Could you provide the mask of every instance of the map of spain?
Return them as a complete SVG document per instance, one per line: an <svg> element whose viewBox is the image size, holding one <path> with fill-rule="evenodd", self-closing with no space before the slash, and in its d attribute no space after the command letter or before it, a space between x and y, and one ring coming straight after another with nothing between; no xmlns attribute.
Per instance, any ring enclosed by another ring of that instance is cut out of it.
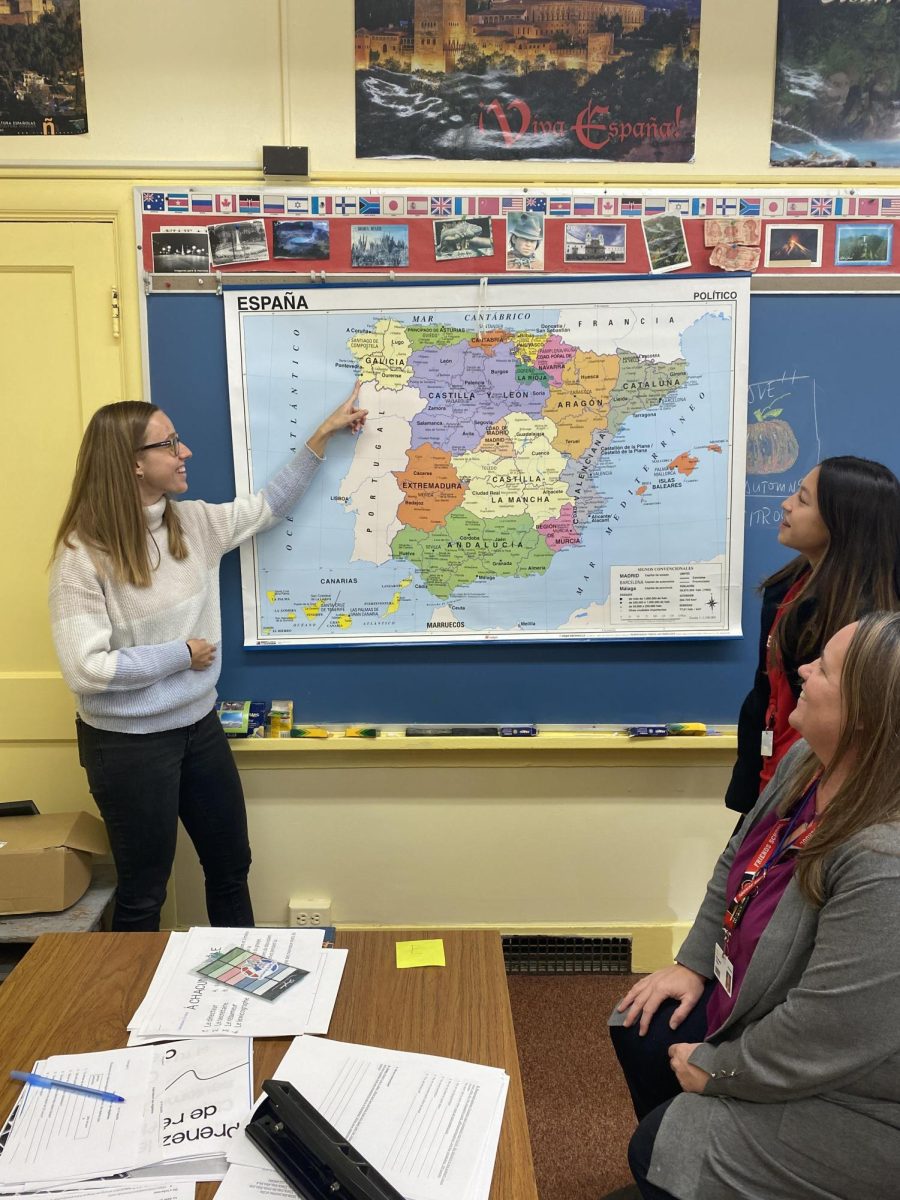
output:
<svg viewBox="0 0 900 1200"><path fill-rule="evenodd" d="M297 447L298 429L312 426L360 378L360 405L370 413L363 435L330 450L319 479L293 520L257 539L256 554L243 559L248 642L344 641L661 635L729 632L728 598L735 570L730 539L734 486L736 348L744 318L736 291L699 300L690 281L644 281L586 289L584 284L555 285L553 304L540 295L553 285L519 285L526 302L419 309L397 288L364 311L354 295L344 309L318 292L300 312L241 312L233 299L228 321L232 401L244 417L248 445L235 448L236 464L250 463L247 487L257 488Z"/></svg>

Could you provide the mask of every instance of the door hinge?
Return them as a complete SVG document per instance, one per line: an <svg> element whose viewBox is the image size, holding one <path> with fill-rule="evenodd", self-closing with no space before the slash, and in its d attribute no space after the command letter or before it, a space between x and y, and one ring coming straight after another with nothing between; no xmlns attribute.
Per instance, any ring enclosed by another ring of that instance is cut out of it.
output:
<svg viewBox="0 0 900 1200"><path fill-rule="evenodd" d="M116 288L111 288L111 308L112 336L117 339L120 337L120 309L119 290Z"/></svg>

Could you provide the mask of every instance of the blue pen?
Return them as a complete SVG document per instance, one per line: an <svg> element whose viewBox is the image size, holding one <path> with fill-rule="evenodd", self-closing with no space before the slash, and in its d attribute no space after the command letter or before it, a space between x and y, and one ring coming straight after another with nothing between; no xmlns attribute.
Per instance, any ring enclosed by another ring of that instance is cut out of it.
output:
<svg viewBox="0 0 900 1200"><path fill-rule="evenodd" d="M124 1102L125 1098L120 1095L65 1081L32 1073L12 1070L9 1077L37 1087L46 1088L61 1089L111 1102Z"/></svg>

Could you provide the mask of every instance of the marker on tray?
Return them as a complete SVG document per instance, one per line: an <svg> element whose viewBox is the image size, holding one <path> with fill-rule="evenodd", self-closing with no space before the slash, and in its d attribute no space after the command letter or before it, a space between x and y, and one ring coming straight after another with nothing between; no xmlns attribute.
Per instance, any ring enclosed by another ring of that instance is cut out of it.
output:
<svg viewBox="0 0 900 1200"><path fill-rule="evenodd" d="M312 726L292 725L290 737L301 738L327 738L331 736L330 731L322 727Z"/></svg>
<svg viewBox="0 0 900 1200"><path fill-rule="evenodd" d="M669 727L664 724L643 724L627 726L625 730L629 737L666 737L669 733Z"/></svg>
<svg viewBox="0 0 900 1200"><path fill-rule="evenodd" d="M354 738L374 738L379 735L379 731L376 727L356 726L349 726L344 731L344 736Z"/></svg>
<svg viewBox="0 0 900 1200"><path fill-rule="evenodd" d="M505 737L525 737L536 736L538 732L537 727L532 724L514 724L514 725L499 726L499 735Z"/></svg>

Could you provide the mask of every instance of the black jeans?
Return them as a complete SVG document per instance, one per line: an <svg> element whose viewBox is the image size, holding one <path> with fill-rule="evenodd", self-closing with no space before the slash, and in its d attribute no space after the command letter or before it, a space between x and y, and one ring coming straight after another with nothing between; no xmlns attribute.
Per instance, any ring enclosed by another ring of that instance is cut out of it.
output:
<svg viewBox="0 0 900 1200"><path fill-rule="evenodd" d="M124 734L97 729L78 719L77 728L80 761L86 772L91 792L106 825L119 880L111 929L119 931L158 931L160 915L174 859L179 817L196 850L204 872L208 918L212 926L252 926L254 921L247 880L251 859L243 791L233 755L214 710L195 725L152 734Z"/></svg>
<svg viewBox="0 0 900 1200"><path fill-rule="evenodd" d="M644 1200L669 1200L670 1194L661 1190L647 1180L654 1141L665 1112L672 1100L682 1091L669 1062L668 1051L672 1044L701 1042L705 1040L707 1022L706 1007L716 983L710 980L694 1008L675 1031L670 1029L669 1021L677 1006L676 1000L668 1000L661 1004L643 1037L639 1036L637 1023L633 1027L611 1026L609 1030L613 1046L627 1083L639 1124L629 1146L629 1164Z"/></svg>

